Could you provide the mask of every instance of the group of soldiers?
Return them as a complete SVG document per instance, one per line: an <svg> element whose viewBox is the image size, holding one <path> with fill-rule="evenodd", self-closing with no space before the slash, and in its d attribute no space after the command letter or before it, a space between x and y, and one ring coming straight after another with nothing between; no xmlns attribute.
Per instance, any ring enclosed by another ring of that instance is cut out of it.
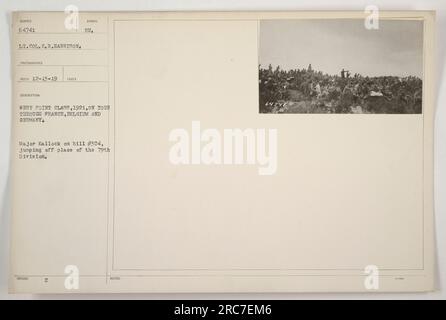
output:
<svg viewBox="0 0 446 320"><path fill-rule="evenodd" d="M297 69L286 71L279 68L273 69L271 65L266 69L260 67L259 72L260 106L261 112L269 112L277 104L295 101L308 101L316 112L329 113L421 113L422 89L422 80L415 76L403 77L388 76L374 77L364 77L356 72L352 77L350 71L342 69L339 75L330 75L314 71L310 64L307 69Z"/></svg>

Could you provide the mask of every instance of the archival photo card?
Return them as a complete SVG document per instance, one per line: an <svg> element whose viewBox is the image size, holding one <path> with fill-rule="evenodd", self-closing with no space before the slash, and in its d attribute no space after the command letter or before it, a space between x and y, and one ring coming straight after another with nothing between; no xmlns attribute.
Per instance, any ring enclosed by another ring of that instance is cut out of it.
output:
<svg viewBox="0 0 446 320"><path fill-rule="evenodd" d="M381 19L377 25L367 25L363 19L297 19L295 20L261 20L259 30L259 113L292 113L297 114L310 113L363 114L422 114L423 50L423 20L389 20Z"/></svg>
<svg viewBox="0 0 446 320"><path fill-rule="evenodd" d="M12 80L11 187L11 264L9 270L10 293L183 293L422 292L435 290L435 272L433 160L435 89L435 11L380 11L370 30L365 27L369 15L362 11L204 12L80 12L72 18L79 23L79 29L67 29L71 16L63 12L20 12L11 15Z"/></svg>

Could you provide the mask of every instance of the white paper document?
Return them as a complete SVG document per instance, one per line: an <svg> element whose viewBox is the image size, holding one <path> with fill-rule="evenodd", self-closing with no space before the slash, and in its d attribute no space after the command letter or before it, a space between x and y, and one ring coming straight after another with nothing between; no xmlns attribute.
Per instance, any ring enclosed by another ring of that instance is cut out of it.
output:
<svg viewBox="0 0 446 320"><path fill-rule="evenodd" d="M362 12L107 12L72 12L15 12L12 16L13 91L12 120L12 232L10 292L48 293L77 292L237 292L434 291L433 172L434 58L434 11L380 12L378 18Z"/></svg>

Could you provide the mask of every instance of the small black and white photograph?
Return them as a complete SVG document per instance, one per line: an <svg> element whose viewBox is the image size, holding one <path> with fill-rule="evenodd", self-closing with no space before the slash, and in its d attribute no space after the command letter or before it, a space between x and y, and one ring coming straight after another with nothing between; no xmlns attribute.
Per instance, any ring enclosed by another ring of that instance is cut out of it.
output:
<svg viewBox="0 0 446 320"><path fill-rule="evenodd" d="M423 21L415 20L380 20L376 28L367 28L363 19L332 19L320 20L264 20L260 22L259 39L259 113L320 114L324 113L345 114L422 114L423 44Z"/></svg>

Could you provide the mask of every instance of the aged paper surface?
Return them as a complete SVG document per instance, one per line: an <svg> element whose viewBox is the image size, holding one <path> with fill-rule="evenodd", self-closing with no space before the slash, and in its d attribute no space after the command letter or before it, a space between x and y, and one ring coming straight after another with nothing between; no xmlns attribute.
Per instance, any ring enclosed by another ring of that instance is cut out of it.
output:
<svg viewBox="0 0 446 320"><path fill-rule="evenodd" d="M380 12L381 31L381 35L367 52L385 56L372 61L359 57L354 71L346 60L339 75L329 75L341 49L333 41L331 54L320 49L325 55L308 67L303 52L329 41L328 28L352 29L348 23L357 23L358 34L345 34L347 51L358 50L366 16L363 12L111 13L81 12L78 16L55 12L17 12L13 14L13 110L12 165L13 208L10 292L299 292L362 291L433 291L434 279L432 148L434 100L434 12ZM386 32L398 32L404 22L420 36L388 38L402 50L395 52L385 45ZM293 34L307 23L317 23L312 40ZM307 65L295 67L297 56ZM391 78L378 77L381 68Z"/></svg>

